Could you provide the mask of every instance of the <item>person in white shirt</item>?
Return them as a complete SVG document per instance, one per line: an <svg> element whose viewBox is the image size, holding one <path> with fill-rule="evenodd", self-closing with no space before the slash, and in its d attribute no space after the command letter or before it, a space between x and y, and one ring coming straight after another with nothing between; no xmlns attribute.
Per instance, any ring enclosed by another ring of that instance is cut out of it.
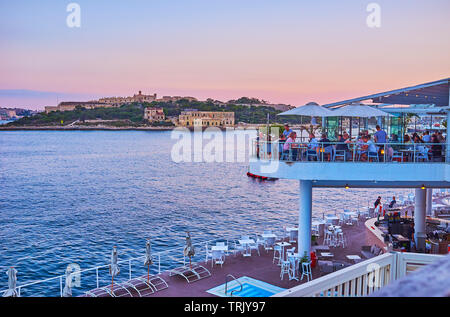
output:
<svg viewBox="0 0 450 317"><path fill-rule="evenodd" d="M297 160L297 148L292 148L292 143L295 143L296 141L296 132L291 132L289 135L288 139L286 141L283 146L283 151L289 153L290 149L292 153L292 158L294 161Z"/></svg>
<svg viewBox="0 0 450 317"><path fill-rule="evenodd" d="M367 160L369 152L372 155L378 155L378 151L376 146L374 142L371 139L370 135L364 135L363 138L364 144L361 149L368 152L362 154L365 154L365 157Z"/></svg>

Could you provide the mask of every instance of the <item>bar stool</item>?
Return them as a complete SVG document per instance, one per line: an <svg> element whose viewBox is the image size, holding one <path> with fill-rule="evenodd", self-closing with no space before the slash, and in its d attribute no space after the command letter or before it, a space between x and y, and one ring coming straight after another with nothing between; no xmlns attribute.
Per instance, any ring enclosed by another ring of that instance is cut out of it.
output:
<svg viewBox="0 0 450 317"><path fill-rule="evenodd" d="M274 245L274 250L273 263L275 263L275 260L278 260L279 263L281 259L281 246L277 245ZM278 257L277 255L278 252Z"/></svg>
<svg viewBox="0 0 450 317"><path fill-rule="evenodd" d="M329 230L325 230L324 245L331 245L333 242L333 233Z"/></svg>
<svg viewBox="0 0 450 317"><path fill-rule="evenodd" d="M289 277L290 263L290 261L288 260L282 260L281 263L281 271L280 276L281 280L283 280L284 274L288 274Z"/></svg>
<svg viewBox="0 0 450 317"><path fill-rule="evenodd" d="M302 272L301 281L305 275L306 276L308 281L312 280L311 263L311 261L307 262L302 262Z"/></svg>
<svg viewBox="0 0 450 317"><path fill-rule="evenodd" d="M337 233L337 243L338 247L340 245L343 247L341 248L345 248L345 243L346 245L344 233L341 231Z"/></svg>
<svg viewBox="0 0 450 317"><path fill-rule="evenodd" d="M289 276L289 280L294 280L298 281L296 274L298 264L298 258L292 253L288 255L288 260L290 263L288 275Z"/></svg>

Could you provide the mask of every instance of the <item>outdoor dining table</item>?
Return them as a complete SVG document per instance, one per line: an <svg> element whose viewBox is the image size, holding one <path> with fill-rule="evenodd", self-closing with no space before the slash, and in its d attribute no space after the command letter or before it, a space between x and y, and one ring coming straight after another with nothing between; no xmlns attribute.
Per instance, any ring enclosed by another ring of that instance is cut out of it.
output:
<svg viewBox="0 0 450 317"><path fill-rule="evenodd" d="M224 245L225 246L218 245L220 246L215 245L217 246L212 246L211 249L213 251L220 251L227 252L228 250L228 246Z"/></svg>
<svg viewBox="0 0 450 317"><path fill-rule="evenodd" d="M249 257L251 256L251 252L248 252L249 248L248 250L248 246L249 244L253 244L256 242L252 239L248 239L244 240L238 240L238 241L246 250L246 252L242 255L245 257Z"/></svg>
<svg viewBox="0 0 450 317"><path fill-rule="evenodd" d="M339 218L336 216L325 216L326 223L330 223L332 224L334 222L338 222Z"/></svg>
<svg viewBox="0 0 450 317"><path fill-rule="evenodd" d="M287 227L286 230L289 234L289 241L290 243L295 242L296 234L297 232L298 234L298 228L296 227Z"/></svg>
<svg viewBox="0 0 450 317"><path fill-rule="evenodd" d="M357 255L347 255L346 257L350 260L351 260L355 263L359 262L361 259L361 257Z"/></svg>
<svg viewBox="0 0 450 317"><path fill-rule="evenodd" d="M290 246L291 246L291 244L287 242L279 242L275 244L281 247L281 253L279 261L279 263L277 264L281 265L281 261L283 260L283 261L285 260L284 249L285 247Z"/></svg>
<svg viewBox="0 0 450 317"><path fill-rule="evenodd" d="M261 236L263 239L265 243L265 246L266 250L269 249L273 250L272 246L276 239L276 235L272 233L265 233L267 234L262 234ZM270 240L268 239L272 239L272 241L270 245L267 245L267 240Z"/></svg>
<svg viewBox="0 0 450 317"><path fill-rule="evenodd" d="M404 153L404 157L408 158L407 159L407 161L415 161L415 154L420 152L418 150L410 149L400 149L399 152Z"/></svg>
<svg viewBox="0 0 450 317"><path fill-rule="evenodd" d="M334 256L334 254L329 252L321 252L320 255L320 257L325 258L333 258Z"/></svg>

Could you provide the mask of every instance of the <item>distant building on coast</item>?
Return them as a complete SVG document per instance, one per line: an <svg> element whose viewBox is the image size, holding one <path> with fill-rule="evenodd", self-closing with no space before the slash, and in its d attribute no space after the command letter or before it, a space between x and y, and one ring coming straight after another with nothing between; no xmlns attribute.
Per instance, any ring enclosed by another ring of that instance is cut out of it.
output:
<svg viewBox="0 0 450 317"><path fill-rule="evenodd" d="M258 107L271 107L277 110L282 111L284 112L292 109L296 107L284 104L272 104L262 103L260 104L239 104L237 105L242 106L253 107L251 106Z"/></svg>
<svg viewBox="0 0 450 317"><path fill-rule="evenodd" d="M148 122L163 121L165 120L165 115L163 109L164 108L147 107L144 111L144 119L150 121Z"/></svg>
<svg viewBox="0 0 450 317"><path fill-rule="evenodd" d="M81 107L87 109L104 108L108 108L116 106L112 104L102 103L100 103L96 101L90 101L88 102L62 102L57 106L46 106L45 108L45 112L48 113L56 111L72 111L76 109L77 107Z"/></svg>
<svg viewBox="0 0 450 317"><path fill-rule="evenodd" d="M128 97L107 97L96 100L85 102L62 102L55 106L49 106L45 107L45 112L48 113L55 111L72 111L76 109L76 107L82 107L86 109L105 108L115 107L119 107L126 104L135 103L149 103L157 101L162 102L175 102L184 99L190 102L198 101L196 98L187 96L186 97L178 96L164 96L157 100L157 94L146 95L139 91L138 93Z"/></svg>
<svg viewBox="0 0 450 317"><path fill-rule="evenodd" d="M195 109L190 109L182 111L179 117L178 121L180 126L191 127L195 126L210 127L210 126L217 127L230 127L234 126L235 118L234 112L219 112L203 111L199 111Z"/></svg>
<svg viewBox="0 0 450 317"><path fill-rule="evenodd" d="M147 95L142 94L142 91L137 92L139 93L133 96L127 97L108 97L99 99L98 102L108 104L121 105L136 102L145 102L150 103L157 100L157 94Z"/></svg>

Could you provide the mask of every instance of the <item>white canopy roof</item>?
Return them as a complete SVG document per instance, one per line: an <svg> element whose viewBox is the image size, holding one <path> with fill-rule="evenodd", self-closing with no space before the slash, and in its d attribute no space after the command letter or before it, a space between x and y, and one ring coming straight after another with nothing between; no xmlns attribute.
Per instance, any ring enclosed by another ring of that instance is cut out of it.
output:
<svg viewBox="0 0 450 317"><path fill-rule="evenodd" d="M321 106L316 103L308 103L307 105L301 106L282 113L277 115L296 115L301 116L320 117L324 117L335 116L335 115L332 111L325 108Z"/></svg>
<svg viewBox="0 0 450 317"><path fill-rule="evenodd" d="M332 116L341 117L361 117L365 118L376 117L388 117L393 115L378 109L362 104L352 104L337 109L331 112Z"/></svg>

